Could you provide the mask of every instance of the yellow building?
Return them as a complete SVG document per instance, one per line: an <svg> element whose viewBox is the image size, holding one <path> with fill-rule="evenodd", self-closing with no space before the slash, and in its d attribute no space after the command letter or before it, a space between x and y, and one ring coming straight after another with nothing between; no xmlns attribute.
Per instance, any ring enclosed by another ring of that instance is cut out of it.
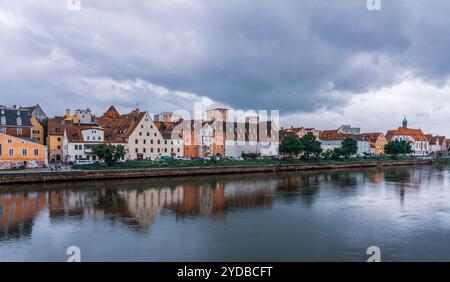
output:
<svg viewBox="0 0 450 282"><path fill-rule="evenodd" d="M37 167L47 165L47 147L43 145L24 139L1 133L0 134L0 169L23 166L28 167Z"/></svg>
<svg viewBox="0 0 450 282"><path fill-rule="evenodd" d="M40 121L35 117L33 116L31 116L32 130L32 138L36 140L39 144L43 145L44 143L44 128Z"/></svg>
<svg viewBox="0 0 450 282"><path fill-rule="evenodd" d="M65 128L69 125L65 122L64 117L55 117L48 120L48 131L47 142L49 157L49 161L62 161L62 154L63 140Z"/></svg>
<svg viewBox="0 0 450 282"><path fill-rule="evenodd" d="M362 135L369 139L370 143L370 153L375 154L384 154L384 148L387 143L388 143L386 137L383 133L363 133Z"/></svg>

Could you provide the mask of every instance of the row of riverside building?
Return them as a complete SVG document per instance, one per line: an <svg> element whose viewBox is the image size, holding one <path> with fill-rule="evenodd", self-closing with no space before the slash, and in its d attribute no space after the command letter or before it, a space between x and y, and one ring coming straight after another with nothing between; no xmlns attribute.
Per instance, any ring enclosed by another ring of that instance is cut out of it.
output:
<svg viewBox="0 0 450 282"><path fill-rule="evenodd" d="M281 128L273 121L260 120L258 116L248 116L239 121L229 116L229 110L222 108L207 110L201 119L185 120L180 116L170 112L166 112L153 116L146 112L136 108L128 113L122 114L112 105L100 116L95 116L89 109L72 111L68 109L63 116L47 117L40 105L30 107L0 106L0 169L19 167L40 167L52 162L72 163L81 160L98 161L97 157L91 149L98 144L124 145L126 154L122 160L156 160L164 157L179 158L207 158L215 156L235 158L239 158L243 153L269 157L278 155L278 145L287 135L302 137L308 133L313 133L321 143L322 149L326 151L341 147L342 141L346 138L351 138L357 141L358 155L384 154L384 145L391 140L405 140L411 143L414 156L424 156L441 151L447 151L450 144L450 140L443 136L435 136L423 133L421 129L408 128L406 117L398 129L385 132L361 133L361 129L347 125L331 130L322 130L300 127Z"/></svg>
<svg viewBox="0 0 450 282"><path fill-rule="evenodd" d="M281 139L289 135L301 137L308 133L313 133L321 143L322 151L333 150L342 146L342 141L346 138L350 138L356 141L358 149L357 155L383 155L385 146L389 141L402 140L407 141L411 146L413 156L428 156L432 154L448 152L450 145L450 140L443 136L429 134L425 134L421 129L408 128L408 122L405 116L401 126L394 130L389 130L385 133L379 132L361 133L361 128L353 127L349 125L342 125L337 129L320 131L313 128L295 128L293 127L286 129L281 128L280 133Z"/></svg>

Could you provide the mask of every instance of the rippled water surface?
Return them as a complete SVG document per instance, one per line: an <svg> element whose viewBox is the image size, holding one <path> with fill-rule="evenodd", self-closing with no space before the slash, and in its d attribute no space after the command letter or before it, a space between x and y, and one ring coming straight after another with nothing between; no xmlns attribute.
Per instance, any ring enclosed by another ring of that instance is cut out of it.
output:
<svg viewBox="0 0 450 282"><path fill-rule="evenodd" d="M428 166L379 169L347 170L215 176L203 177L90 182L82 183L42 184L15 186L0 186L0 261L67 261L66 249L70 246L79 246L83 261L367 261L366 249L371 245L379 246L383 261L450 261L450 169Z"/></svg>

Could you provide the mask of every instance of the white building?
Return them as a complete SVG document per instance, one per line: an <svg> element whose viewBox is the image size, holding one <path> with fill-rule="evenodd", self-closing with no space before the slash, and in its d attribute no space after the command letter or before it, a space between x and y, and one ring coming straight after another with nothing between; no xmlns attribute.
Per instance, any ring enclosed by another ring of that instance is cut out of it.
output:
<svg viewBox="0 0 450 282"><path fill-rule="evenodd" d="M165 132L164 135L159 131L148 112L142 112L136 109L127 114L120 115L112 105L105 114L97 119L105 131L105 142L113 144L120 144L125 146L126 152L125 160L154 160L163 157L182 157L184 153L183 148L183 142L181 138L171 136L170 132Z"/></svg>
<svg viewBox="0 0 450 282"><path fill-rule="evenodd" d="M428 155L432 152L430 146L427 136L423 133L421 129L415 129L407 128L407 122L406 117L403 121L403 126L398 128L397 130L389 130L386 135L387 142L396 140L400 141L404 141L408 142L411 146L412 150L412 156L424 156Z"/></svg>
<svg viewBox="0 0 450 282"><path fill-rule="evenodd" d="M99 127L72 126L66 128L64 132L62 153L63 151L63 160L66 162L74 162L77 160L90 160L95 161L99 158L92 152L92 148L97 145L104 143L104 131Z"/></svg>
<svg viewBox="0 0 450 282"><path fill-rule="evenodd" d="M339 130L325 130L321 132L320 137L321 147L324 152L328 150L333 150L337 148L342 148L342 143L346 138L350 138L357 142L357 151L356 155L363 155L370 154L370 140L366 137L362 135L358 134L344 134L339 132Z"/></svg>

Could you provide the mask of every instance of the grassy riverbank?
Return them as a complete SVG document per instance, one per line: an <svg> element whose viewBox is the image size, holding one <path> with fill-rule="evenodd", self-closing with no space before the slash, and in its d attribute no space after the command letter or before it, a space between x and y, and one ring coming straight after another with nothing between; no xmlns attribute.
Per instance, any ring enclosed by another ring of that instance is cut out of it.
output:
<svg viewBox="0 0 450 282"><path fill-rule="evenodd" d="M260 160L256 159L242 160L222 160L218 161L210 160L177 160L155 161L129 161L122 163L117 163L111 166L103 164L74 165L72 169L85 170L100 170L123 169L161 168L171 168L194 167L221 167L244 166L284 165L297 164L299 165L304 164L306 165L311 164L331 164L348 163L381 162L390 162L395 161L414 160L410 157L398 157L394 159L390 157L357 157L359 158L354 158L335 160L327 160L323 159L311 160L302 160L298 159L292 160L280 160L264 159Z"/></svg>

